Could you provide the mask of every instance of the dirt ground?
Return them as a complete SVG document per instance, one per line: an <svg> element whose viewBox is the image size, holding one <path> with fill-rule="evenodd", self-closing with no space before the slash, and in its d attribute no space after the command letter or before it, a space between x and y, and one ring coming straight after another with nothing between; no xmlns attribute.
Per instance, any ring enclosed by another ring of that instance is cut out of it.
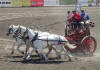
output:
<svg viewBox="0 0 100 70"><path fill-rule="evenodd" d="M79 55L75 55L73 56L78 58L73 58L73 61L71 62L67 61L69 60L63 57L65 56L62 56L63 58L59 60L56 59L52 57L48 63L44 63L41 59L40 61L36 55L32 56L33 57L30 61L26 62L27 63L22 62L22 56L24 55L19 54L16 50L15 53L16 54L12 55L10 54L11 48L13 41L14 40L10 37L7 37L5 34L7 31L9 25L11 24L15 24L15 25L19 24L27 27L31 27L35 29L41 30L42 31L46 31L48 32L57 34L65 36L64 35L64 30L65 22L64 22L66 18L66 14L68 10L73 10L73 8L71 7L33 7L29 8L0 8L0 70L100 70L100 51L100 43L99 45L100 37L100 31L99 33L100 25L100 7L86 7L82 8L85 9L91 17L91 20L96 23L94 28L91 29L91 35L96 38L97 44L97 49L93 56L89 57L87 57ZM55 54L51 53L51 56Z"/></svg>

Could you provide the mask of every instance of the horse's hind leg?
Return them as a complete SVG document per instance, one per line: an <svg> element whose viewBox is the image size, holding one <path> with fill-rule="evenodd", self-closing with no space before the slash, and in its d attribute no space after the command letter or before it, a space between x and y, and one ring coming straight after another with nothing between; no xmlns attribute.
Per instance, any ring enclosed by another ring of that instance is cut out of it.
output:
<svg viewBox="0 0 100 70"><path fill-rule="evenodd" d="M68 55L69 61L72 61L71 57L72 57L71 53L66 49L65 48L63 45L63 49L66 55L67 57Z"/></svg>
<svg viewBox="0 0 100 70"><path fill-rule="evenodd" d="M48 51L46 55L48 58L48 56L52 50L53 48L50 46L48 46L49 51Z"/></svg>
<svg viewBox="0 0 100 70"><path fill-rule="evenodd" d="M56 47L52 47L55 52L56 52L58 60L59 59L61 59L61 52L59 52L54 48Z"/></svg>

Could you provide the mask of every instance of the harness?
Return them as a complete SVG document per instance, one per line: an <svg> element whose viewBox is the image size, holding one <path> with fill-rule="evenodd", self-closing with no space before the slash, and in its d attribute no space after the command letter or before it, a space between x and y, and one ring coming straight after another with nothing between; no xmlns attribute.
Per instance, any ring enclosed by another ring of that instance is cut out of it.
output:
<svg viewBox="0 0 100 70"><path fill-rule="evenodd" d="M67 42L65 41L61 41L59 37L59 40L49 40L47 36L47 40L43 39L38 39L36 40L46 41L47 42L47 46L50 41L57 42L58 42L58 46L60 44L62 44L62 42Z"/></svg>
<svg viewBox="0 0 100 70"><path fill-rule="evenodd" d="M58 44L62 44L62 42L67 42L65 41L61 41L60 37L59 35L59 40L50 40L49 40L47 35L47 39L40 39L38 38L38 34L37 32L33 38L32 37L31 43L32 43L36 40L46 41L48 46L49 42L50 41L57 42ZM25 40L30 38L28 37L24 37L24 36L27 31L27 28L23 35L18 36L18 38L23 39L23 41L27 41ZM20 33L21 32L21 28L20 27L17 31L16 29L16 33ZM17 36L16 39L17 41Z"/></svg>
<svg viewBox="0 0 100 70"><path fill-rule="evenodd" d="M36 33L35 37L30 41L33 42L36 40L37 40L38 36L38 33Z"/></svg>
<svg viewBox="0 0 100 70"><path fill-rule="evenodd" d="M46 39L47 42L47 46L48 44L48 34L47 37L47 41Z"/></svg>

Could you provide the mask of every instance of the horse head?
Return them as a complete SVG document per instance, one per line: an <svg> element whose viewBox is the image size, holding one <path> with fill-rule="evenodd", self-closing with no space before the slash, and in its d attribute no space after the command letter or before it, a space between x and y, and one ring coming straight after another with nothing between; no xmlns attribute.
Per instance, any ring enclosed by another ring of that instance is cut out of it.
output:
<svg viewBox="0 0 100 70"><path fill-rule="evenodd" d="M28 28L27 28L23 35L23 39L24 38L32 40L36 39L38 37L38 33L33 31L32 29Z"/></svg>
<svg viewBox="0 0 100 70"><path fill-rule="evenodd" d="M13 34L14 30L13 27L15 26L11 24L9 27L7 32L6 35L9 36L9 34Z"/></svg>
<svg viewBox="0 0 100 70"><path fill-rule="evenodd" d="M21 29L19 25L18 26L14 25L11 24L8 29L8 32L5 34L8 36L11 34L13 34L13 36L19 33L20 33L20 29Z"/></svg>
<svg viewBox="0 0 100 70"><path fill-rule="evenodd" d="M26 30L26 27L18 25L16 28L16 29L13 34L14 37L22 36Z"/></svg>

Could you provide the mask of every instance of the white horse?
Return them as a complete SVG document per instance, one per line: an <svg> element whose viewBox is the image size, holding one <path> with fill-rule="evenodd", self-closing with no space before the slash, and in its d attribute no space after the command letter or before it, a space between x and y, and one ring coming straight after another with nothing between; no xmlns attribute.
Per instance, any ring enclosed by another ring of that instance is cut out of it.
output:
<svg viewBox="0 0 100 70"><path fill-rule="evenodd" d="M43 35L39 34L38 36L38 33L33 31L33 30L29 28L25 31L27 32L24 32L24 36L22 37L29 37L29 39L32 43L32 50L28 56L27 52L25 55L25 59L29 59L29 58L32 54L32 52L38 49L39 49L40 52L45 59L45 61L48 61L48 57L46 55L43 51L45 47L49 47L57 49L53 46L56 45L57 45L61 48L60 50L66 52L64 53L68 56L69 60L70 61L71 61L71 57L72 55L68 53L68 50L64 48L66 47L64 46L71 48L71 49L76 48L76 47L70 44L69 43L67 39L66 41L66 38L62 36L54 34L45 34ZM58 53L58 57L60 55L61 57L61 54ZM63 45L61 46L58 45Z"/></svg>
<svg viewBox="0 0 100 70"><path fill-rule="evenodd" d="M14 25L10 25L7 33L6 33L8 37L11 33L15 39L15 41L12 46L12 49L11 54L14 54L14 49L16 45L17 47L17 51L21 53L21 54L25 54L24 53L22 50L21 52L19 48L24 44L26 45L26 49L28 49L24 52L28 52L27 51L31 45L31 44L28 39L24 39L26 38L22 39L24 38L21 36L22 33L23 35L26 30L26 27L22 26L17 25L19 26ZM50 34L47 32L36 31L34 32L38 32L38 33L42 35L40 36L45 36L45 34ZM50 53L51 49L50 47L49 50L47 54L48 55ZM38 53L38 51L36 50L37 55ZM56 50L55 49L55 51L56 51Z"/></svg>
<svg viewBox="0 0 100 70"><path fill-rule="evenodd" d="M10 25L7 33L6 33L8 37L11 33L12 34L15 40L15 41L12 46L12 49L11 54L14 54L14 49L16 45L17 47L17 51L23 54L25 53L23 51L19 51L21 50L19 49L21 45L25 44L25 41L21 38L22 37L18 35L17 37L17 35L15 36L16 31L20 31L21 30L19 30L17 29L21 27L22 29L23 27L23 30L27 29L26 28L26 27L21 26L17 25L19 26L11 25ZM26 32L25 31L21 31L22 32Z"/></svg>
<svg viewBox="0 0 100 70"><path fill-rule="evenodd" d="M61 38L61 36L52 35L51 37L49 37L49 40L45 38L48 38L47 35L51 35L48 32L38 32L38 31L35 31L35 34L34 34L33 30L30 29L30 30L28 29L29 31L28 31L29 34L28 33L31 42L32 41L34 45L33 45L33 48L31 52L30 55L27 56L27 55L25 55L25 58L27 58L28 59L32 53L33 50L39 49L45 59L46 62L48 59L46 56L43 52L44 47L48 46L49 48L52 47L52 45L57 45L58 42L58 40L60 44L63 44L64 45L64 43L61 42L67 42L67 46L70 46L70 48L74 48L74 47L71 47L72 45L68 43L68 41L63 36L62 39L60 39ZM17 32L21 32L22 33L26 32L26 27L21 26L19 27L19 26L14 26L14 25L12 25L9 27L9 30L7 34L10 34L17 31ZM38 37L40 38L37 40L37 37L36 40L34 40L34 37L36 37L36 35L35 34L37 34L36 32L38 32ZM53 39L52 37L55 36L55 37L59 37L59 39L57 38L57 39ZM67 54L69 58L69 60L71 60L70 55L69 54ZM66 49L65 48L62 48L66 52ZM63 39L64 38L65 41L62 41ZM27 50L28 50L27 48L29 48L29 47L26 47ZM40 45L43 47L40 47ZM58 51L55 50L56 52ZM26 42L28 44L27 42ZM34 47L34 46L36 46ZM17 30L18 30L18 31ZM40 40L39 40L40 39ZM34 41L34 42L33 41ZM47 44L48 43L48 44ZM27 51L26 51L27 52ZM50 52L50 51L49 52ZM59 54L58 54L59 55Z"/></svg>

